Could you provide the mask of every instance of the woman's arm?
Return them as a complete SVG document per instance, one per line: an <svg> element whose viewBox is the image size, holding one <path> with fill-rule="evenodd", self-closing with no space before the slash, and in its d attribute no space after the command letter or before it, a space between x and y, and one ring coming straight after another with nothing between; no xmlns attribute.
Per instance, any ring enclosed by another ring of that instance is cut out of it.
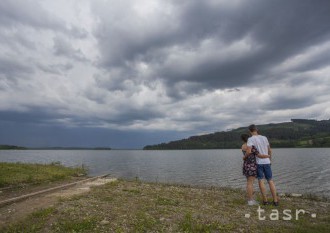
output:
<svg viewBox="0 0 330 233"><path fill-rule="evenodd" d="M248 158L249 154L245 153L244 157L243 155L243 160L246 160Z"/></svg>
<svg viewBox="0 0 330 233"><path fill-rule="evenodd" d="M246 143L244 143L241 148L241 149L244 153L245 150L245 153L243 157L243 160L246 160L248 156L247 151L247 147Z"/></svg>

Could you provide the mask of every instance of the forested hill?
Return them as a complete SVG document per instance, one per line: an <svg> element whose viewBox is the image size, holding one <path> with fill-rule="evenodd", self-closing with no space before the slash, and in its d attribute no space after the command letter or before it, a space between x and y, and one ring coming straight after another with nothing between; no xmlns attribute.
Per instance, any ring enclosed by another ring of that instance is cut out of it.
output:
<svg viewBox="0 0 330 233"><path fill-rule="evenodd" d="M301 119L292 119L291 122L287 122L274 124L257 125L260 134L267 136L273 148L290 148L313 147L330 147L330 120L324 120L320 121ZM194 136L184 139L156 145L149 145L144 147L145 150L182 149L221 149L240 148L242 143L240 136L243 133L247 133L247 126L229 131L218 132L210 134L198 136Z"/></svg>

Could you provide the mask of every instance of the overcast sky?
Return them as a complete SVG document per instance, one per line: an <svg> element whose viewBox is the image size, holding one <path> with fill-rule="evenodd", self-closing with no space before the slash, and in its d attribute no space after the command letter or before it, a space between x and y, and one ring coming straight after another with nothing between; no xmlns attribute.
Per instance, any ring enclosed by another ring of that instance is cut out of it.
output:
<svg viewBox="0 0 330 233"><path fill-rule="evenodd" d="M141 148L146 145L170 141L200 134L215 132L248 125L289 121L293 118L330 119L330 1L324 0L202 0L119 0L0 0L0 144L12 144L24 146L107 146L115 148Z"/></svg>

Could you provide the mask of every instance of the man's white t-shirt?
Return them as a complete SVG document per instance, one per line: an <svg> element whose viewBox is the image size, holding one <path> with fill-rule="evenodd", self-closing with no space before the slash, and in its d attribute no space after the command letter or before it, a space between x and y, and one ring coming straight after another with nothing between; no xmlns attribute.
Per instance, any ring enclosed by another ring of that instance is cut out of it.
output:
<svg viewBox="0 0 330 233"><path fill-rule="evenodd" d="M267 137L260 135L253 135L252 137L248 138L247 145L249 147L255 146L259 152L260 154L267 155L268 153L268 149L269 143ZM257 164L270 164L270 159L268 158L260 158L256 157L256 160Z"/></svg>

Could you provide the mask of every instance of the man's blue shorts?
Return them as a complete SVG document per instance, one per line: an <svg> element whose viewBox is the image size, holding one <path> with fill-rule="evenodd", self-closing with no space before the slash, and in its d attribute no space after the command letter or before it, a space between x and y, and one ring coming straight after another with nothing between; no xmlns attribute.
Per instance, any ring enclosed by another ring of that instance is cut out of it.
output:
<svg viewBox="0 0 330 233"><path fill-rule="evenodd" d="M264 176L267 181L268 181L272 179L272 175L271 164L257 164L257 176L258 180L260 180L264 178Z"/></svg>

